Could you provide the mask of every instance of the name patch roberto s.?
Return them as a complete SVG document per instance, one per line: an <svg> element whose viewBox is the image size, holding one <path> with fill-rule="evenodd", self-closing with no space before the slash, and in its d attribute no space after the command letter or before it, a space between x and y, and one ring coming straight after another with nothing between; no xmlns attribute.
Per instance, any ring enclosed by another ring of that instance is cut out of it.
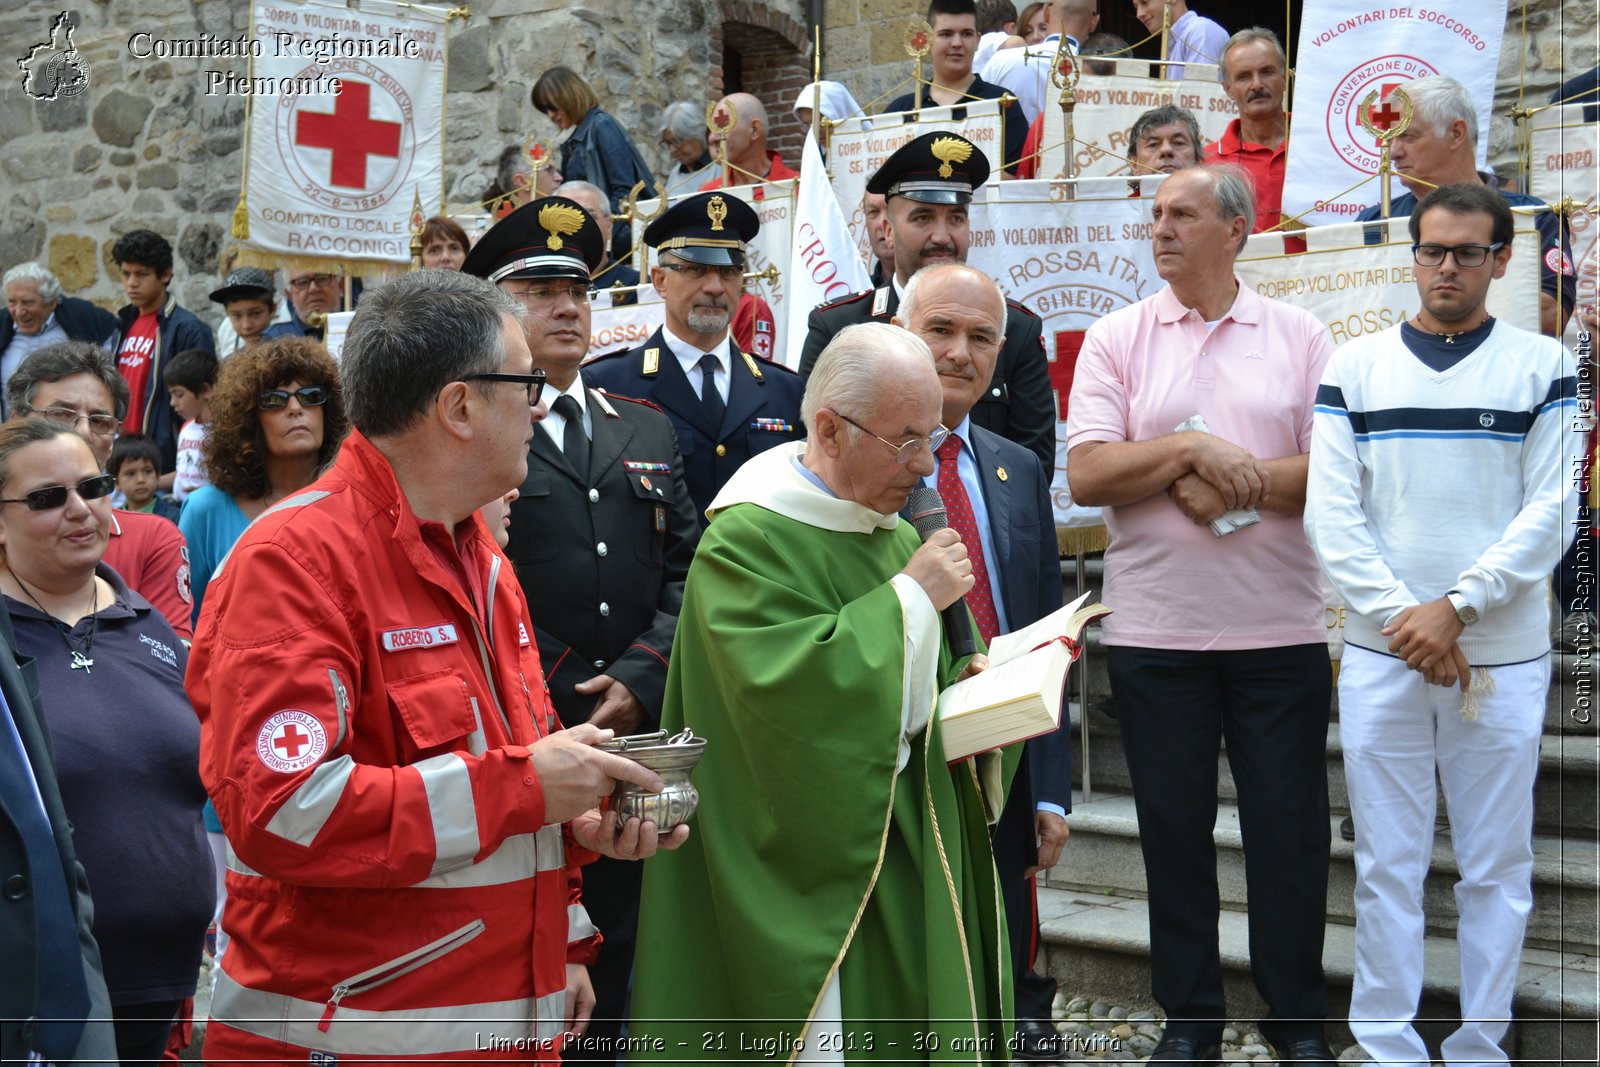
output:
<svg viewBox="0 0 1600 1067"><path fill-rule="evenodd" d="M326 730L316 717L303 710L291 709L278 712L266 720L258 732L257 753L262 763L275 772L288 774L297 772L318 762L327 750L328 741Z"/></svg>
<svg viewBox="0 0 1600 1067"><path fill-rule="evenodd" d="M457 643L459 639L456 627L452 624L445 624L421 627L412 627L386 631L381 634L382 647L389 652L421 648L437 647Z"/></svg>

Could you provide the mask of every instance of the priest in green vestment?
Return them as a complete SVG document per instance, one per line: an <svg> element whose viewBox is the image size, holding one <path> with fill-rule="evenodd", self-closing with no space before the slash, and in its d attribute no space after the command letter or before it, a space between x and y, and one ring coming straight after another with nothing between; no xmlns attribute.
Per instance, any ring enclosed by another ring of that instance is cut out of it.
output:
<svg viewBox="0 0 1600 1067"><path fill-rule="evenodd" d="M900 328L873 322L841 331L815 365L801 408L809 439L756 455L718 494L687 581L661 721L669 732L689 726L708 743L693 780L701 796L695 831L683 848L657 857L645 873L628 1055L633 1061L826 1063L899 1061L1008 1064L1009 969L1003 918L988 835L1015 753L946 764L934 706L939 689L980 664L955 663L943 643L939 613L973 586L968 553L953 530L938 531L924 544L898 513L932 465L940 440L941 388L927 346Z"/></svg>

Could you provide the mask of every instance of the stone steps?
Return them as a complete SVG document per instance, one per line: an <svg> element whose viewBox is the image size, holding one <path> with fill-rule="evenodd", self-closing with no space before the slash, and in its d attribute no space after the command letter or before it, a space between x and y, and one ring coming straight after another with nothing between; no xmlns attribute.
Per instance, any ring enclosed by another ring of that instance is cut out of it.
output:
<svg viewBox="0 0 1600 1067"><path fill-rule="evenodd" d="M1600 846L1591 835L1587 841L1538 834L1534 840L1534 902L1526 940L1530 947L1600 955L1596 921L1600 911ZM1076 806L1069 818L1071 836L1061 864L1048 874L1048 885L1082 895L1141 897L1147 890L1132 796L1110 795ZM1237 807L1221 802L1214 836L1222 907L1241 912L1248 910L1243 848ZM1448 833L1442 830L1436 837L1431 868L1423 889L1430 934L1453 938L1456 928L1456 911L1452 888L1459 875ZM1354 924L1354 845L1338 837L1336 816L1332 821L1327 916L1332 923Z"/></svg>
<svg viewBox="0 0 1600 1067"><path fill-rule="evenodd" d="M1041 886L1038 897L1041 924L1040 969L1053 975L1069 995L1083 990L1133 1010L1157 1008L1149 995L1149 915L1143 899ZM1513 1007L1515 1022L1505 1042L1512 1058L1526 1062L1595 1062L1597 1058L1597 1015L1600 1011L1600 962L1591 953L1525 948ZM1418 1027L1437 1055L1438 1041L1454 1027L1447 1020L1460 1017L1455 995L1459 971L1456 942L1448 937L1429 936L1425 943L1425 980ZM1219 944L1231 1020L1259 1019L1265 1011L1249 974L1246 914L1224 910L1219 925ZM1330 922L1325 933L1324 966L1328 987L1327 1011L1330 1038L1337 1044L1352 1042L1346 1025L1354 959L1353 927Z"/></svg>
<svg viewBox="0 0 1600 1067"><path fill-rule="evenodd" d="M1600 832L1600 737L1583 734L1545 734L1540 755L1540 771L1535 793L1535 832L1556 835L1582 835L1592 842ZM1090 710L1089 765L1092 794L1131 792L1131 785L1116 722L1094 710ZM1327 750L1330 807L1342 816L1350 811L1337 721L1329 726ZM1236 800L1237 794L1225 750L1218 756L1218 796L1226 801ZM1084 746L1077 704L1073 704L1073 782L1081 787L1081 764Z"/></svg>

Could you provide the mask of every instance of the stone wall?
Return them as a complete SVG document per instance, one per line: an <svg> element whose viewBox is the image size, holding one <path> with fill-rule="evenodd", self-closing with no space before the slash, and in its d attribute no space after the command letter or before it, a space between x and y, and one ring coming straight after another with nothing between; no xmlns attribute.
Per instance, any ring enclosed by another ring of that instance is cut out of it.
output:
<svg viewBox="0 0 1600 1067"><path fill-rule="evenodd" d="M0 170L7 195L0 209L0 269L31 258L47 261L69 291L112 307L122 303L109 248L119 234L146 226L170 236L178 253L175 288L179 301L206 314L216 311L207 301L239 192L245 99L206 93L205 69L245 75L243 59L135 59L127 49L130 34L143 30L168 39L246 34L250 14L241 0L82 0L73 13L76 43L91 71L83 93L43 103L25 97L17 74L0 77ZM775 141L791 164L797 163L802 132L789 109L810 62L807 0L663 0L645 5L603 0L474 0L469 19L451 24L446 189L451 201L469 201L487 185L497 152L533 133L553 141L556 129L530 106L529 87L544 69L561 62L583 74L658 172L668 164L657 139L660 110L677 98L709 103L722 91L724 47L740 52L743 80L767 102ZM1593 0L1528 0L1528 37L1521 34L1522 0L1508 0L1510 19L1500 70L1497 111L1516 105L1519 83L1529 104L1543 103L1562 79L1597 63L1597 11ZM921 0L824 0L824 77L844 82L864 105L902 86L911 68L902 44L906 23L924 9ZM48 0L12 0L0 31L0 54L10 63L47 37L61 6ZM1492 159L1504 175L1515 170L1515 132L1509 119L1496 118L1491 131Z"/></svg>

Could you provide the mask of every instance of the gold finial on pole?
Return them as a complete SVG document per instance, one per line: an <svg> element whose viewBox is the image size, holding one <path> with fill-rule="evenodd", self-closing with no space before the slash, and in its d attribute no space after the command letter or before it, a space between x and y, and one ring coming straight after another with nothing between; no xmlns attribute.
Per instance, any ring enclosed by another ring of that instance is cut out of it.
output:
<svg viewBox="0 0 1600 1067"><path fill-rule="evenodd" d="M811 131L820 148L822 143L821 120L822 116L821 65L821 25L814 27L813 76L812 89L813 93Z"/></svg>
<svg viewBox="0 0 1600 1067"><path fill-rule="evenodd" d="M1397 87L1390 91L1380 108L1376 106L1380 101L1378 89L1370 92L1358 106L1357 121L1367 133L1375 138L1380 150L1380 161L1377 173L1380 181L1380 215L1387 220L1391 214L1390 178L1393 171L1391 157L1391 141L1408 128L1414 114L1414 107L1404 89ZM1397 104L1400 111L1394 111Z"/></svg>
<svg viewBox="0 0 1600 1067"><path fill-rule="evenodd" d="M1161 68L1161 77L1167 77L1168 73L1167 63L1170 53L1170 43L1172 24L1172 0L1164 0L1160 50Z"/></svg>
<svg viewBox="0 0 1600 1067"><path fill-rule="evenodd" d="M715 135L722 135L717 144L716 162L722 171L722 187L727 188L732 187L732 167L727 157L727 136L737 126L737 108L730 98L709 104L706 116L706 127Z"/></svg>
<svg viewBox="0 0 1600 1067"><path fill-rule="evenodd" d="M907 54L914 58L914 86L913 113L920 112L923 99L922 61L931 51L933 32L931 25L925 19L918 19L907 28L904 44Z"/></svg>
<svg viewBox="0 0 1600 1067"><path fill-rule="evenodd" d="M411 224L411 236L410 245L413 270L422 268L423 239L423 232L426 224L426 220L420 200L420 189L416 188L414 192L414 200L410 218Z"/></svg>
<svg viewBox="0 0 1600 1067"><path fill-rule="evenodd" d="M1063 176L1070 181L1075 177L1074 152L1074 123L1075 91L1081 76L1079 65L1068 44L1068 39L1064 33L1060 38L1056 55L1052 63L1051 82L1061 90L1058 103L1063 113L1065 136L1065 160ZM1074 193L1070 185L1067 194L1070 198Z"/></svg>
<svg viewBox="0 0 1600 1067"><path fill-rule="evenodd" d="M524 145L524 154L531 167L531 173L529 177L529 201L538 197L538 178L540 169L548 163L548 151L536 135L528 138Z"/></svg>

